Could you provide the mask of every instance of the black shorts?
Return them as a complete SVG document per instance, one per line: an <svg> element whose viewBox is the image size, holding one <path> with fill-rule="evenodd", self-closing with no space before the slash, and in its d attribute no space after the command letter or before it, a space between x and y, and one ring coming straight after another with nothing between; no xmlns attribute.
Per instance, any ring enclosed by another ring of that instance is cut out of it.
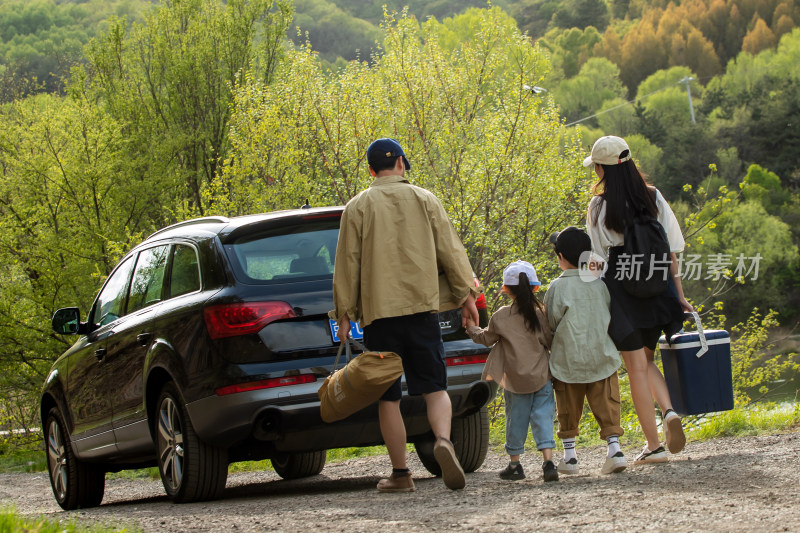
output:
<svg viewBox="0 0 800 533"><path fill-rule="evenodd" d="M446 390L447 386L447 373L438 314L426 312L412 315L379 319L364 327L364 344L370 351L393 351L401 356L409 394L417 395ZM380 399L391 402L402 398L401 379L397 379Z"/></svg>
<svg viewBox="0 0 800 533"><path fill-rule="evenodd" d="M627 337L622 342L616 343L616 348L620 351L634 351L643 348L648 348L654 351L662 332L661 327L657 326L656 327L642 328L635 329L634 332Z"/></svg>

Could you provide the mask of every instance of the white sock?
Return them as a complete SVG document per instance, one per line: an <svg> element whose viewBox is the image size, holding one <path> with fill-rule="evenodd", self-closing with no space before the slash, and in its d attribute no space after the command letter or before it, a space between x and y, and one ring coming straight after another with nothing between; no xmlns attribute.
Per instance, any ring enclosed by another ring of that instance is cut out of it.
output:
<svg viewBox="0 0 800 533"><path fill-rule="evenodd" d="M662 419L665 421L673 417L678 417L677 413L674 410L670 409L669 409Z"/></svg>
<svg viewBox="0 0 800 533"><path fill-rule="evenodd" d="M607 457L613 457L616 453L620 452L619 440L619 436L615 435L610 435L612 436L607 437L608 449L607 453Z"/></svg>
<svg viewBox="0 0 800 533"><path fill-rule="evenodd" d="M577 461L577 457L575 447L575 438L569 438L567 439L561 439L564 450L564 461L567 462L574 457Z"/></svg>

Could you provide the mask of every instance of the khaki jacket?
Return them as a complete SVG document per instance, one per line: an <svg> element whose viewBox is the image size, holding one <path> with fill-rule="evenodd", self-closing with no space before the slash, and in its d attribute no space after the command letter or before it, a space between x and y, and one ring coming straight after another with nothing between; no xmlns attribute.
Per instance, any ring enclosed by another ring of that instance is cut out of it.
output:
<svg viewBox="0 0 800 533"><path fill-rule="evenodd" d="M483 373L482 379L495 381L506 390L519 394L528 394L536 392L546 385L550 378L548 361L551 336L546 315L537 309L537 314L541 329L535 333L529 329L522 314L518 312L518 307L513 304L502 307L493 314L486 329L471 325L467 332L474 342L489 346L493 345Z"/></svg>
<svg viewBox="0 0 800 533"><path fill-rule="evenodd" d="M378 319L451 309L461 305L470 293L479 294L475 286L471 267L465 249L439 200L427 190L412 185L400 175L377 177L370 186L349 201L342 215L334 268L333 285L334 309L328 315L337 321L346 313L364 327Z"/></svg>

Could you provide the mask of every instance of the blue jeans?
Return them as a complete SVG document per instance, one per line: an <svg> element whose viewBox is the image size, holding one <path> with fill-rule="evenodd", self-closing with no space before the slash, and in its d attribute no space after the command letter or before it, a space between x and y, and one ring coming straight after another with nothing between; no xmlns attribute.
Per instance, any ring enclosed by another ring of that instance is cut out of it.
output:
<svg viewBox="0 0 800 533"><path fill-rule="evenodd" d="M505 450L510 455L520 455L524 453L524 447L529 425L538 450L554 448L553 428L555 409L555 402L552 384L549 379L545 386L535 393L525 394L520 394L504 391L506 419L506 439Z"/></svg>

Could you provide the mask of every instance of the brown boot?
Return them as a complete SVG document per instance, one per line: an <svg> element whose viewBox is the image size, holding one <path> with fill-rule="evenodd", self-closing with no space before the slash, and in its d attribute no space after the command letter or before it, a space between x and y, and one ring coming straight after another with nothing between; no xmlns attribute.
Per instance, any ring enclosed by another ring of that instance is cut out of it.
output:
<svg viewBox="0 0 800 533"><path fill-rule="evenodd" d="M411 492L415 491L415 486L410 472L402 474L392 473L390 477L385 479L380 480L377 486L377 490L380 492L385 492L389 493L394 492Z"/></svg>
<svg viewBox="0 0 800 533"><path fill-rule="evenodd" d="M442 438L438 438L434 445L434 456L442 471L442 476L445 486L451 490L464 489L466 482L465 474L456 456L453 445L449 440Z"/></svg>

